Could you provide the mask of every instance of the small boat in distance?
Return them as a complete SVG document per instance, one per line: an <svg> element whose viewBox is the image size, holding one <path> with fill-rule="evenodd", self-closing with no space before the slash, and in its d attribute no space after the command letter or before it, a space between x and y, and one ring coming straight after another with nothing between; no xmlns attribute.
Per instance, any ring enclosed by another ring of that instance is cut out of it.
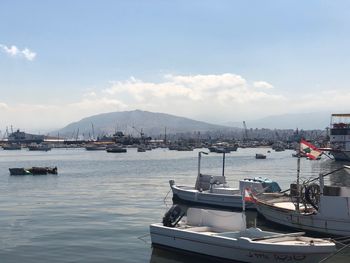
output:
<svg viewBox="0 0 350 263"><path fill-rule="evenodd" d="M27 146L29 151L49 151L53 148L50 145L46 144L31 144Z"/></svg>
<svg viewBox="0 0 350 263"><path fill-rule="evenodd" d="M57 167L32 167L30 168L9 168L10 175L15 175L13 176L20 175L41 175L54 174L58 174Z"/></svg>
<svg viewBox="0 0 350 263"><path fill-rule="evenodd" d="M22 148L20 144L14 143L8 143L10 144L6 144L2 146L3 150L21 150L21 148Z"/></svg>
<svg viewBox="0 0 350 263"><path fill-rule="evenodd" d="M210 210L195 208L189 208L185 217L185 213L180 206L174 206L163 216L163 223L150 224L150 231L152 246L156 247L159 246L167 248L182 250L220 259L242 262L257 262L261 263L282 262L294 262L317 263L336 251L335 243L329 240L304 236L305 232L289 233L285 234L267 231L263 231L258 228L246 228L245 214L241 213L215 210Z"/></svg>
<svg viewBox="0 0 350 263"><path fill-rule="evenodd" d="M255 158L258 159L266 159L266 155L260 153L256 153Z"/></svg>
<svg viewBox="0 0 350 263"><path fill-rule="evenodd" d="M219 143L218 143L213 145L209 147L208 146L208 150L211 152L220 153L230 153L232 151L237 151L238 147L238 144Z"/></svg>
<svg viewBox="0 0 350 263"><path fill-rule="evenodd" d="M104 151L106 150L106 146L105 145L93 144L87 144L85 147L86 150L89 151L99 151L103 150Z"/></svg>
<svg viewBox="0 0 350 263"><path fill-rule="evenodd" d="M127 149L122 147L123 146L115 145L111 145L113 146L108 146L106 149L107 152L110 153L126 153L127 151Z"/></svg>

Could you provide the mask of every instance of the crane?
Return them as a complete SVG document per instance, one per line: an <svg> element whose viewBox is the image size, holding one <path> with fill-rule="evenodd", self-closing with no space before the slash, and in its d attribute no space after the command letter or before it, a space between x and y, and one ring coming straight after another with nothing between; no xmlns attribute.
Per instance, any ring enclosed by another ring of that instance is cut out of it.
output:
<svg viewBox="0 0 350 263"><path fill-rule="evenodd" d="M140 134L141 140L145 139L144 138L144 135L142 127L141 130L139 130L134 126L132 126L133 129Z"/></svg>

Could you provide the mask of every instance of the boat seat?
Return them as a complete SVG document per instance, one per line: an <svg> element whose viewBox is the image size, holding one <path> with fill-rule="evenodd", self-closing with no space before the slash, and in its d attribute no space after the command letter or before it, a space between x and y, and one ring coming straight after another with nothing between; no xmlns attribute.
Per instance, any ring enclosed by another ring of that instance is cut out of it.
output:
<svg viewBox="0 0 350 263"><path fill-rule="evenodd" d="M205 226L210 227L217 230L217 232L238 231L245 230L246 226L245 215L241 213L238 213L223 211L205 209L193 208L189 208L187 211L187 224L193 226Z"/></svg>
<svg viewBox="0 0 350 263"><path fill-rule="evenodd" d="M261 231L260 229L254 228L251 228L241 231L226 232L217 234L217 236L219 236L231 238L237 238L244 237L252 239L257 238L263 238L263 237L276 235L276 233L275 232Z"/></svg>

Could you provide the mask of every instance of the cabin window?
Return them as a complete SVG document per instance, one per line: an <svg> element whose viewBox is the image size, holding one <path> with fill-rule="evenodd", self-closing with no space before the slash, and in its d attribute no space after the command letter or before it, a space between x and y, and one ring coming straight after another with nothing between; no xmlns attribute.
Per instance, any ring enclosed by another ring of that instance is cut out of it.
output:
<svg viewBox="0 0 350 263"><path fill-rule="evenodd" d="M350 129L331 129L331 135L350 135Z"/></svg>

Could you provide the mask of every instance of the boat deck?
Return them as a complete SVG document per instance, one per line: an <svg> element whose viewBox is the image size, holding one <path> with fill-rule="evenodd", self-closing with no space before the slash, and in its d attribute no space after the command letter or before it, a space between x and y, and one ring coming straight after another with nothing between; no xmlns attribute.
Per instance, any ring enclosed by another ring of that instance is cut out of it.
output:
<svg viewBox="0 0 350 263"><path fill-rule="evenodd" d="M296 207L294 203L290 201L288 202L284 201L282 202L278 202L272 203L273 206L279 208L292 211L296 211ZM300 213L305 214L313 214L315 210L314 208L310 207L306 207L302 204L300 202L299 207L299 209Z"/></svg>

